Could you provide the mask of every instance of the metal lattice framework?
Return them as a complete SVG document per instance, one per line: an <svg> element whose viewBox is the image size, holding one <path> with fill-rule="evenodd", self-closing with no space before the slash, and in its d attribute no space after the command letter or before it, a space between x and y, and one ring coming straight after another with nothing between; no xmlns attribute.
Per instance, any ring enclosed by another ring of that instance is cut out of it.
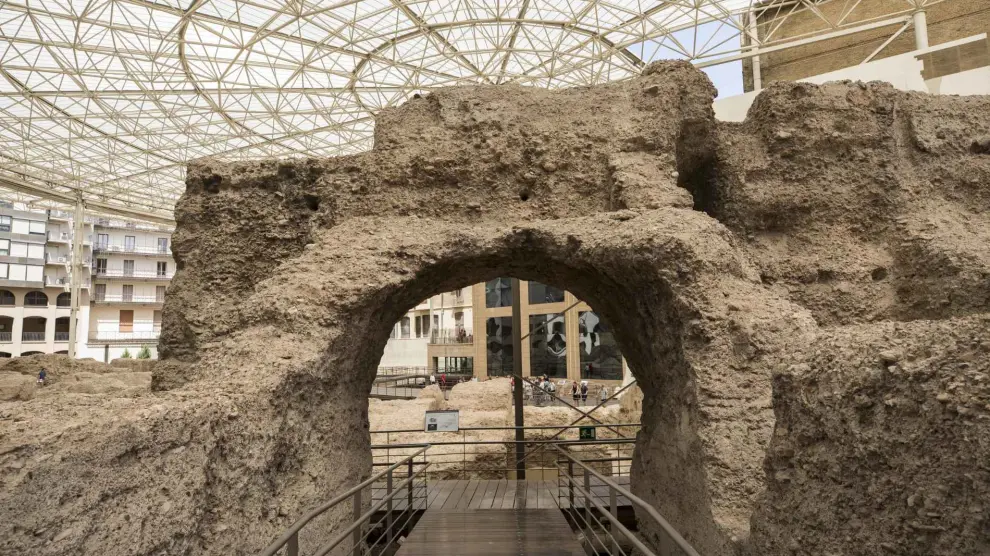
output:
<svg viewBox="0 0 990 556"><path fill-rule="evenodd" d="M541 87L571 87L627 78L638 73L646 60L681 57L706 66L740 58L795 36L777 39L775 33L789 18L802 17L802 37L812 37L911 12L939 0L888 0L901 6L880 16L864 12L861 0L627 0L344 0L0 0L0 184L12 189L7 198L69 200L80 190L89 202L167 217L182 189L186 162L199 157L243 158L340 155L369 149L375 112L431 88L452 85L518 83Z"/></svg>

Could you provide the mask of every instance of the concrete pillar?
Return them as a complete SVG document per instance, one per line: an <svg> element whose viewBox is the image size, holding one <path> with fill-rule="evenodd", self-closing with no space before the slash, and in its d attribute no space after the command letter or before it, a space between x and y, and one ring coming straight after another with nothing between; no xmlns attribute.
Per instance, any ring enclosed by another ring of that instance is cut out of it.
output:
<svg viewBox="0 0 990 556"><path fill-rule="evenodd" d="M913 24L915 32L915 36L916 50L924 49L929 47L929 43L926 12L922 10L918 10L913 15Z"/></svg>
<svg viewBox="0 0 990 556"><path fill-rule="evenodd" d="M75 358L77 354L76 350L81 292L81 286L83 278L83 267L82 263L83 247L85 241L83 225L84 217L83 203L81 193L77 193L77 200L74 214L72 242L70 288L71 302L69 328L68 356Z"/></svg>

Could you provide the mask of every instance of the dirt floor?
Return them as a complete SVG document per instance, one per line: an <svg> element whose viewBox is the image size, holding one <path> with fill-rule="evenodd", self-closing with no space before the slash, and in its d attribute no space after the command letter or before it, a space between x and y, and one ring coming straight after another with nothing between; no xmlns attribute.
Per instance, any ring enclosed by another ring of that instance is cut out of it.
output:
<svg viewBox="0 0 990 556"><path fill-rule="evenodd" d="M985 555L989 545L985 347L990 341L990 97L930 97L875 83L773 84L759 95L744 123L716 123L711 105L715 91L705 75L685 63L652 64L638 79L562 92L510 86L439 90L379 114L373 151L335 159L192 164L177 214L173 251L179 267L165 303L160 353L147 391L140 371L116 371L85 362L52 368L52 386L31 389L36 370L24 362L1 365L0 554L26 555L255 554L307 509L371 473L370 429L415 421L424 409L463 404L473 423L504 422L509 405L497 383L458 385L468 396L445 403L436 391L406 405L365 401L391 327L406 310L435 293L506 275L558 285L590 303L611 325L643 392L612 411L642 411L631 486L706 556L744 553L763 556L847 554ZM304 546L326 541L345 516L334 513L306 528ZM526 409L533 423L556 411ZM660 534L645 521L647 540Z"/></svg>

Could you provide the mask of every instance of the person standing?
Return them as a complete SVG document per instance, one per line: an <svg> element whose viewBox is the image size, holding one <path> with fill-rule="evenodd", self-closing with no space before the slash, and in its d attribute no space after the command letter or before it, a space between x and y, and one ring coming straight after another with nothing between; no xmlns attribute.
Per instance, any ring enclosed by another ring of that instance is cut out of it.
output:
<svg viewBox="0 0 990 556"><path fill-rule="evenodd" d="M43 387L46 383L47 374L45 369L43 368L42 368L39 373L37 383Z"/></svg>
<svg viewBox="0 0 990 556"><path fill-rule="evenodd" d="M586 404L588 395L588 385L587 381L582 381L580 390L581 394L581 404L582 406Z"/></svg>
<svg viewBox="0 0 990 556"><path fill-rule="evenodd" d="M600 403L604 405L608 398L608 390L607 386L603 385L602 386L600 390Z"/></svg>
<svg viewBox="0 0 990 556"><path fill-rule="evenodd" d="M572 397L573 403L576 407L579 403L580 397L578 384L577 380L572 383Z"/></svg>

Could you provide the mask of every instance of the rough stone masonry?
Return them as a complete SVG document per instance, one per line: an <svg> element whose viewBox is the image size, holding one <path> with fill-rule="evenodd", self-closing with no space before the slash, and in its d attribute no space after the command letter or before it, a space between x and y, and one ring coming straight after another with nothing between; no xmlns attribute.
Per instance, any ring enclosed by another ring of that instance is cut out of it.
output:
<svg viewBox="0 0 990 556"><path fill-rule="evenodd" d="M153 396L68 403L46 411L45 422L23 426L39 400L5 402L0 416L15 422L0 438L0 552L7 554L254 554L305 510L371 473L366 395L392 325L407 309L432 294L507 274L574 291L609 322L644 392L642 431L637 442L632 490L655 505L702 554L816 555L831 554L978 555L987 552L990 437L987 368L990 283L990 98L927 97L877 84L774 84L761 94L744 124L716 123L711 108L715 90L704 75L684 62L652 64L640 78L604 86L558 91L511 87L445 88L379 114L373 151L332 159L193 164L179 205L173 251L180 267L168 293ZM329 537L343 515L329 515L301 540L310 549Z"/></svg>

